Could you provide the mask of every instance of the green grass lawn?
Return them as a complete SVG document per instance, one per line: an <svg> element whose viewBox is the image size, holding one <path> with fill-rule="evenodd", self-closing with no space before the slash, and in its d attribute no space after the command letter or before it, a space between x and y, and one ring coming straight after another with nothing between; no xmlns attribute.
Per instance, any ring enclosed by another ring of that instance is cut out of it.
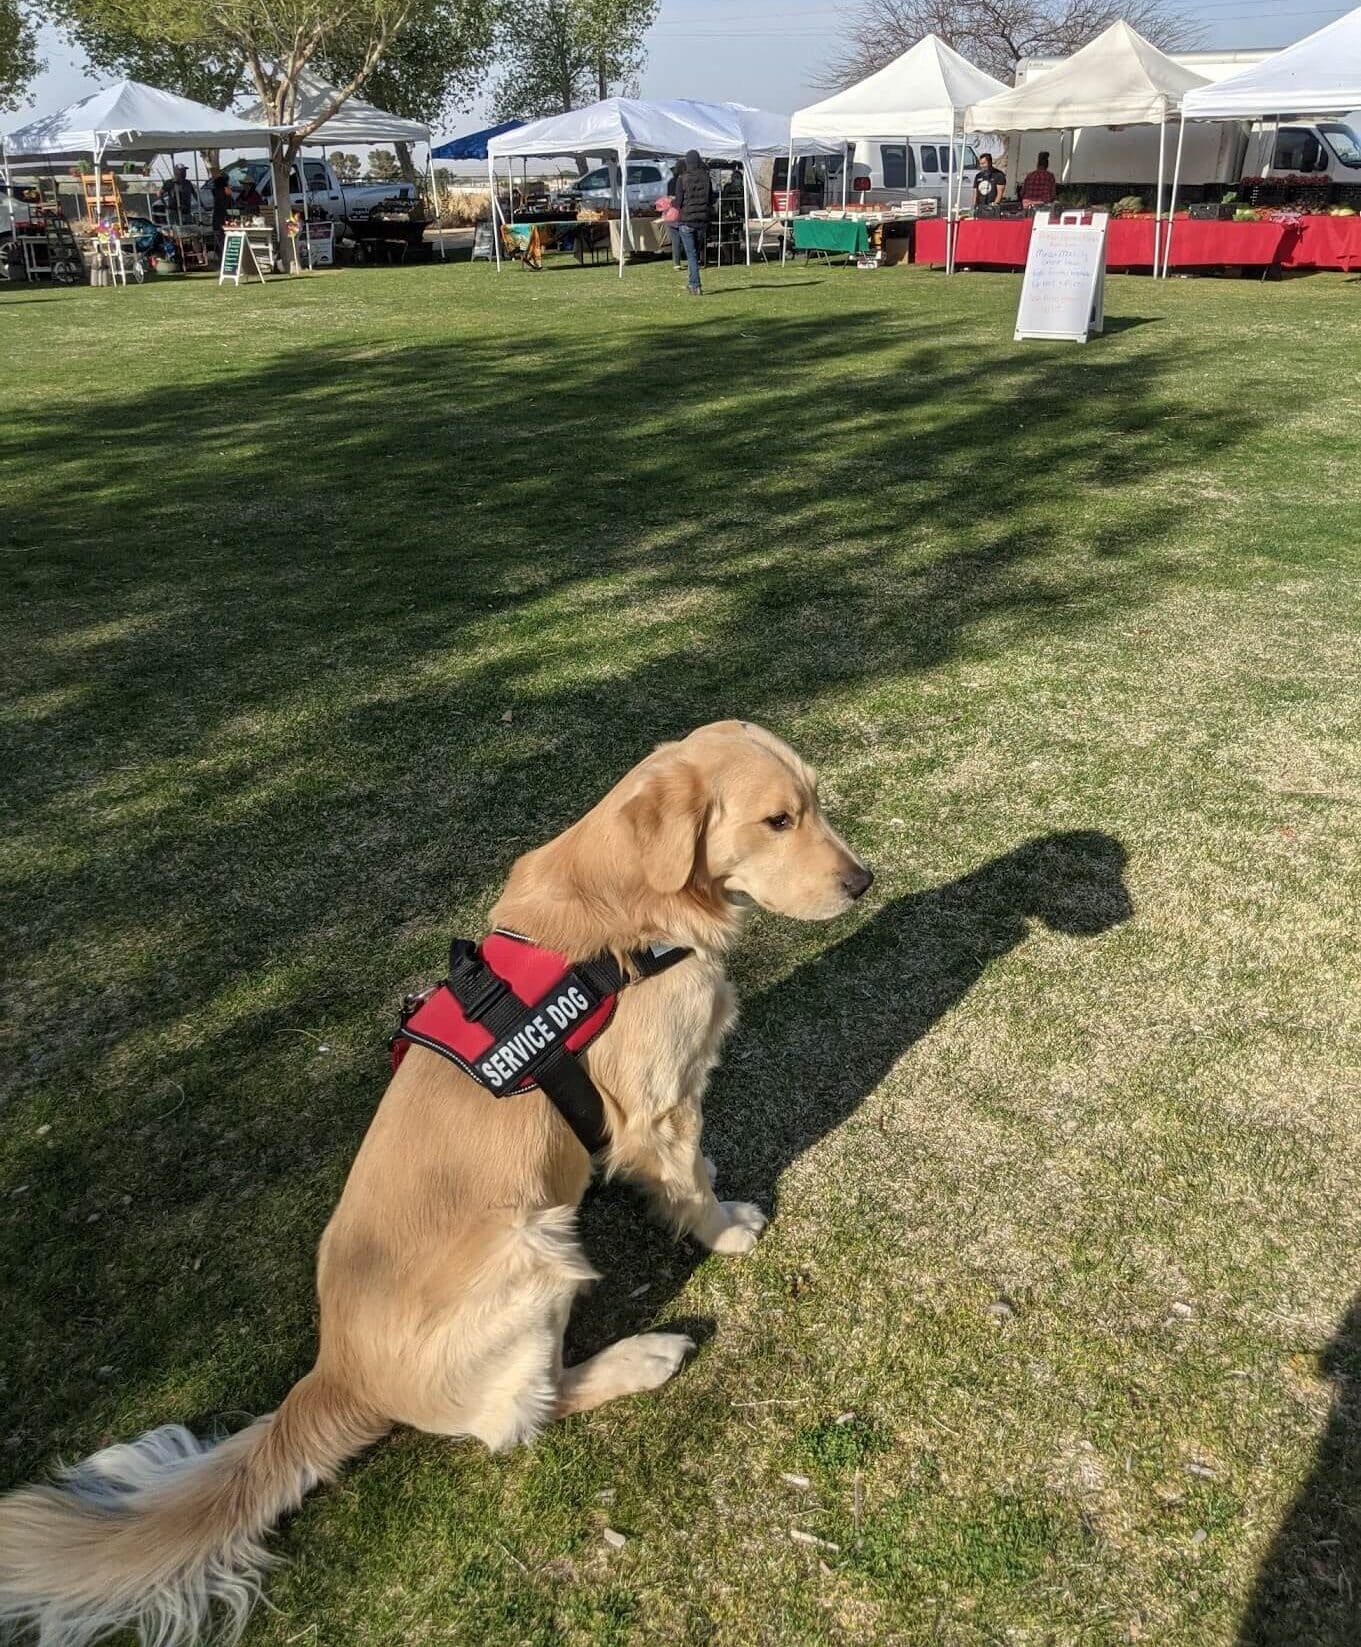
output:
<svg viewBox="0 0 1361 1647"><path fill-rule="evenodd" d="M439 265L232 289L169 282L123 292L0 289L5 1030L0 1127L0 1469L6 1482L170 1419L208 1430L272 1408L313 1355L313 1248L385 1082L385 1044L402 990L439 976L450 935L475 935L513 857L566 825L657 740L731 713L765 722L817 763L832 813L880 876L863 909L826 928L759 919L733 962L745 1013L710 1096L708 1136L723 1190L774 1210L757 1254L734 1262L670 1243L623 1188L592 1194L582 1221L602 1281L577 1309L571 1355L652 1324L691 1323L702 1348L670 1388L566 1423L514 1456L401 1432L312 1499L288 1528L250 1647L399 1644L1218 1644L1353 1647L1361 1632L1361 949L1357 937L1361 825L1361 285L1339 276L1282 283L1109 281L1109 334L1085 346L1011 343L1015 278L823 269L724 271L693 304L667 267L544 272Z"/></svg>

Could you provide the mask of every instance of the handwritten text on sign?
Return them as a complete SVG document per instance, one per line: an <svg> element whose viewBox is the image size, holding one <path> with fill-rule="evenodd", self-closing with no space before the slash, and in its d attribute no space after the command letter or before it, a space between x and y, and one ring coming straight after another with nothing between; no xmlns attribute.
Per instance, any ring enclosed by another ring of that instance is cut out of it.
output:
<svg viewBox="0 0 1361 1647"><path fill-rule="evenodd" d="M1015 328L1015 339L1034 338L1086 341L1090 333L1104 329L1105 217L1099 217L1090 225L1074 223L1050 224L1045 216L1037 216L1032 232Z"/></svg>

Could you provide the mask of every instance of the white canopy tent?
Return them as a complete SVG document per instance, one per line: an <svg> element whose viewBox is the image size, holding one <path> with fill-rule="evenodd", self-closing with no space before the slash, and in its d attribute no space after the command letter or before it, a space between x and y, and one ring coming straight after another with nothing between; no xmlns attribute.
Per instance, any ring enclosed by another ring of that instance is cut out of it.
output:
<svg viewBox="0 0 1361 1647"><path fill-rule="evenodd" d="M1360 7L1275 54L1220 81L1189 91L1182 103L1182 120L1247 120L1296 115L1347 114L1361 107L1361 11ZM1167 272L1172 230L1171 215L1175 208L1181 173L1183 126L1178 138L1163 274Z"/></svg>
<svg viewBox="0 0 1361 1647"><path fill-rule="evenodd" d="M430 142L430 128L424 123L389 113L351 95L307 141L338 148L345 143L374 144L387 142L410 144ZM299 76L293 120L296 127L308 124L339 98L340 90L305 69ZM245 118L265 118L264 106L257 103L246 111Z"/></svg>
<svg viewBox="0 0 1361 1647"><path fill-rule="evenodd" d="M1205 77L1185 68L1150 43L1124 21L1117 21L1089 44L1053 68L1019 86L972 107L967 113L971 125L1004 132L1071 130L1084 127L1154 124L1159 126L1159 169L1154 229L1154 269L1158 264L1166 151L1166 127L1169 115L1179 114L1186 94L1207 84Z"/></svg>
<svg viewBox="0 0 1361 1647"><path fill-rule="evenodd" d="M742 163L744 196L750 216L750 161L784 153L790 142L789 118L737 104L681 100L649 102L616 96L567 113L531 122L488 139L487 148L495 256L500 268L500 215L494 170L498 159L576 155L600 156L619 166L621 221L619 267L622 278L629 239L627 168L630 156L671 157L695 148L706 160L728 160ZM824 153L828 146L815 141L813 149Z"/></svg>
<svg viewBox="0 0 1361 1647"><path fill-rule="evenodd" d="M1356 9L1283 50L1220 81L1188 92L1181 107L1185 119L1231 120L1288 114L1347 114L1361 107L1361 8Z"/></svg>
<svg viewBox="0 0 1361 1647"><path fill-rule="evenodd" d="M793 114L790 122L791 138L839 139L843 145L858 139L916 134L933 137L946 130L950 137L950 167L947 198L955 199L955 174L962 169L963 119L968 107L1008 91L1004 84L973 65L934 34L928 34L905 53L863 80ZM956 166L956 128L961 152ZM791 179L793 150L791 142L790 159Z"/></svg>
<svg viewBox="0 0 1361 1647"><path fill-rule="evenodd" d="M234 115L127 78L0 138L6 181L12 164L93 158L96 181L95 198L98 203L99 178L105 161L114 156L126 158L228 147L269 148L282 133L265 122Z"/></svg>
<svg viewBox="0 0 1361 1647"><path fill-rule="evenodd" d="M437 212L440 202L430 149L431 136L428 124L384 111L353 95L340 104L303 143L321 148L325 160L325 150L351 143L364 145L390 143L400 147L423 143L427 150L426 167ZM341 95L339 89L305 69L298 77L293 118L293 129L307 125L335 104ZM299 167L298 180L306 208L310 209L305 167ZM247 118L264 118L264 104L255 103L247 112ZM444 256L444 238L440 235L440 252Z"/></svg>

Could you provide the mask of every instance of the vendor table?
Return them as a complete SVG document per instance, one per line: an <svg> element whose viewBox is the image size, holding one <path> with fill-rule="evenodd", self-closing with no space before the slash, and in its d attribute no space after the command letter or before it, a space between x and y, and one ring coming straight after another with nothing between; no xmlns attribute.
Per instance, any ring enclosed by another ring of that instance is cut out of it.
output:
<svg viewBox="0 0 1361 1647"><path fill-rule="evenodd" d="M867 225L858 219L833 219L806 217L798 217L792 222L794 250L834 253L850 256L867 256L869 252L869 235Z"/></svg>
<svg viewBox="0 0 1361 1647"><path fill-rule="evenodd" d="M502 225L503 245L508 253L518 253L524 266L534 270L542 270L544 251L560 248L570 237L572 250L579 262L583 262L588 251L593 255L598 246L603 247L605 224L598 222L583 222L573 218L529 223L512 222Z"/></svg>
<svg viewBox="0 0 1361 1647"><path fill-rule="evenodd" d="M666 224L659 218L635 217L631 215L629 222L629 242L627 250L630 255L638 253L669 253L672 246ZM618 260L621 252L622 224L618 219L611 219L608 224L611 254L612 259Z"/></svg>
<svg viewBox="0 0 1361 1647"><path fill-rule="evenodd" d="M1335 218L1311 214L1296 224L1266 222L1244 223L1176 218L1169 265L1173 269L1230 267L1350 270L1361 265L1361 218ZM967 219L958 224L957 263L1014 269L1025 267L1032 220ZM1153 261L1153 224L1150 219L1112 220L1107 234L1107 265L1110 270L1150 269ZM945 222L928 219L918 227L917 252L919 262L941 265L945 260Z"/></svg>

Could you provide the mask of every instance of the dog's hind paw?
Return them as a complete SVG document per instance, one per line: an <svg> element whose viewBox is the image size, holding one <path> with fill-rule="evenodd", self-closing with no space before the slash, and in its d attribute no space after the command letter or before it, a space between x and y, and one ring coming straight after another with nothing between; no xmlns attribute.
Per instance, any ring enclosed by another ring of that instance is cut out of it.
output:
<svg viewBox="0 0 1361 1647"><path fill-rule="evenodd" d="M727 1255L745 1255L753 1250L768 1220L761 1208L755 1204L740 1202L719 1202L719 1208L725 1217L726 1225L711 1245L714 1252Z"/></svg>

